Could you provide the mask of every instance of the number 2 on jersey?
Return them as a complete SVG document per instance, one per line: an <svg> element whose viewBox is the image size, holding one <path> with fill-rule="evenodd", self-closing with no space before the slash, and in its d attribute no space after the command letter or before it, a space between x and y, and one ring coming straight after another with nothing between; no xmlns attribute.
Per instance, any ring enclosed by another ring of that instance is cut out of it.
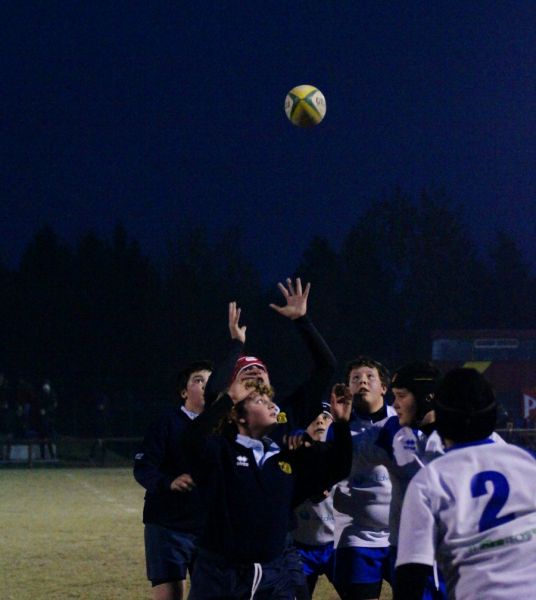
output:
<svg viewBox="0 0 536 600"><path fill-rule="evenodd" d="M491 497L486 505L479 522L479 531L482 532L510 521L515 518L515 513L510 513L500 517L496 517L507 501L510 491L508 482L505 476L499 472L493 471L483 471L475 475L471 481L471 493L473 498L479 497L487 494L486 483L490 482L493 488Z"/></svg>

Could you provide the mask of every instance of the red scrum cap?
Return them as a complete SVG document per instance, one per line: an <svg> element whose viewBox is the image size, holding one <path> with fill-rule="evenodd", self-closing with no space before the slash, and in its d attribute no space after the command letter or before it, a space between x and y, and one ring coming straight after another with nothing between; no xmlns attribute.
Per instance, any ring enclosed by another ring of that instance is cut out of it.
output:
<svg viewBox="0 0 536 600"><path fill-rule="evenodd" d="M231 381L233 381L237 378L241 371L249 367L255 366L262 369L268 374L268 369L263 361L256 357L250 356L243 356L238 359L236 363L231 377Z"/></svg>

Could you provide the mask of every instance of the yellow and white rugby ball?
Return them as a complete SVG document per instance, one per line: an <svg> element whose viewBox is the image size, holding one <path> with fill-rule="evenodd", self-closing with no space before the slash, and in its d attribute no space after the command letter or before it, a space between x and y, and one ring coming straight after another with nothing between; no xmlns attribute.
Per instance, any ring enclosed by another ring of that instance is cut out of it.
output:
<svg viewBox="0 0 536 600"><path fill-rule="evenodd" d="M311 85L299 85L290 90L285 99L285 111L288 118L294 125L301 127L313 127L320 123L323 119L326 113L326 103L325 98L321 91Z"/></svg>

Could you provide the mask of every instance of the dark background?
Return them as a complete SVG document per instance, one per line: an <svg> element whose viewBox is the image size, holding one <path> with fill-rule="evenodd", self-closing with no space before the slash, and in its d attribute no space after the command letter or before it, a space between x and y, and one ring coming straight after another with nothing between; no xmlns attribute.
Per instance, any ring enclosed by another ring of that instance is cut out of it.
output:
<svg viewBox="0 0 536 600"><path fill-rule="evenodd" d="M438 2L251 2L4 2L0 11L2 93L0 99L2 139L0 224L2 368L11 380L52 378L62 395L65 411L76 402L85 407L96 388L106 388L143 414L149 399L170 397L176 367L202 355L217 359L225 349L227 301L235 298L243 305L251 349L269 360L281 388L308 371L290 327L266 308L277 281L296 272L313 283L310 312L341 360L369 351L392 367L408 359L430 357L430 334L435 328L535 328L534 297L536 42L534 4L528 1L492 3ZM321 88L329 106L325 121L311 131L291 126L282 109L288 89L305 82Z"/></svg>

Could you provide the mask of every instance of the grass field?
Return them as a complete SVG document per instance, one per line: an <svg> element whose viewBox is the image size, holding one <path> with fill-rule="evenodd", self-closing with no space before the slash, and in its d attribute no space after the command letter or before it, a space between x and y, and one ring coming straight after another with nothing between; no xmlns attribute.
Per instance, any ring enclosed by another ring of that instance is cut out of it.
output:
<svg viewBox="0 0 536 600"><path fill-rule="evenodd" d="M121 468L49 469L0 469L0 511L2 526L0 541L0 600L58 600L67 598L89 600L146 600L150 598L150 587L145 577L142 516L143 490L133 479L130 469ZM315 593L315 600L335 600L337 596L326 581L321 581ZM381 600L388 600L391 596L387 592Z"/></svg>

